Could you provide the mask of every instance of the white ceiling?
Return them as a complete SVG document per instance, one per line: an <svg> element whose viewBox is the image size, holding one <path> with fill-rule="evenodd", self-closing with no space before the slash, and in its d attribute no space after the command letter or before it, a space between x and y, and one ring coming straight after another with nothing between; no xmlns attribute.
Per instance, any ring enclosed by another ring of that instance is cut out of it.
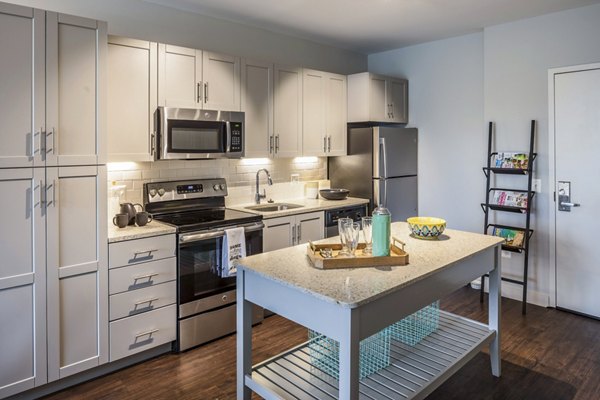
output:
<svg viewBox="0 0 600 400"><path fill-rule="evenodd" d="M182 10L194 12L311 40L317 42L368 54L479 31L489 26L596 3L600 0L145 0L150 2Z"/></svg>

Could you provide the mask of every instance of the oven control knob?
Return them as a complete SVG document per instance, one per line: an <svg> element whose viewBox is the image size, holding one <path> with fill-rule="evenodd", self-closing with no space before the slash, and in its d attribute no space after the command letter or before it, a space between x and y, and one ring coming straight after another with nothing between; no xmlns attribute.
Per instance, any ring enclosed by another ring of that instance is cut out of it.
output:
<svg viewBox="0 0 600 400"><path fill-rule="evenodd" d="M154 197L158 194L157 193L156 189L152 189L149 191L149 195L152 197Z"/></svg>
<svg viewBox="0 0 600 400"><path fill-rule="evenodd" d="M165 189L163 188L159 188L158 191L158 195L162 197L165 193Z"/></svg>
<svg viewBox="0 0 600 400"><path fill-rule="evenodd" d="M226 189L226 185L224 184L220 184L220 188L221 190L225 190Z"/></svg>
<svg viewBox="0 0 600 400"><path fill-rule="evenodd" d="M219 186L218 184L214 184L213 187L214 190L217 191L219 190Z"/></svg>

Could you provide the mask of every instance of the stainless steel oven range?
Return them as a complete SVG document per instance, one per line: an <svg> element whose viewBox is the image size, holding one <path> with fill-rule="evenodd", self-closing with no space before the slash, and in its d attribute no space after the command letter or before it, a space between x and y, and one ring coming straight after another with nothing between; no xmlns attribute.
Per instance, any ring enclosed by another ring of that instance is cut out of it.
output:
<svg viewBox="0 0 600 400"><path fill-rule="evenodd" d="M193 180L148 183L144 185L144 202L147 210L159 221L172 225L177 228L178 256L178 336L176 351L182 351L233 332L236 328L236 277L221 278L223 236L228 228L243 227L245 231L246 249L247 255L262 253L263 224L261 216L225 208L225 197L228 193L225 179L199 179ZM255 322L262 320L264 310L257 308L255 312Z"/></svg>

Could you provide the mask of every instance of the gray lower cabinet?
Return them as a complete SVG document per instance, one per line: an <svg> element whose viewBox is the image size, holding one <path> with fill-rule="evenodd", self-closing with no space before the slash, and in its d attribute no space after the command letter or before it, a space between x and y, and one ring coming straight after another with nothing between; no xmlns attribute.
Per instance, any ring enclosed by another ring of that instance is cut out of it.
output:
<svg viewBox="0 0 600 400"><path fill-rule="evenodd" d="M176 340L176 320L177 316L176 301L177 288L176 283L176 265L175 234L118 242L109 244L109 300L110 362Z"/></svg>
<svg viewBox="0 0 600 400"><path fill-rule="evenodd" d="M265 226L263 230L263 252L268 252L292 246L322 239L324 238L324 211L300 214L289 216L266 219L263 221Z"/></svg>

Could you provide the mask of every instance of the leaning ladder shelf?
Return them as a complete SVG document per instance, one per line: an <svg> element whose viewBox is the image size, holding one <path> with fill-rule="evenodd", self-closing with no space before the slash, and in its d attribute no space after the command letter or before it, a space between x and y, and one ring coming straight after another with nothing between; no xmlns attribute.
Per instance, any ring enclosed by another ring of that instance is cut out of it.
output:
<svg viewBox="0 0 600 400"><path fill-rule="evenodd" d="M535 193L532 189L532 178L533 164L537 156L534 152L534 147L536 127L536 121L532 119L531 124L530 138L527 168L508 168L492 167L492 160L498 152L492 152L492 148L494 128L493 122L489 122L487 162L487 167L482 168L486 178L486 202L481 204L485 216L484 221L484 234L490 234L490 228L508 229L523 232L523 244L519 246L502 245L502 250L523 254L523 280L520 280L502 277L503 282L504 281L523 286L522 299L522 313L526 315L528 276L529 244L533 231L530 227L531 213L532 203ZM527 177L527 190L491 187L492 174L519 175L523 175ZM527 200L527 205L523 207L500 205L493 203L490 199L490 194L498 191L508 191L526 194ZM489 223L491 211L515 213L522 213L525 217L525 227L519 227ZM484 298L485 279L488 275L484 275L481 280L480 297L482 303Z"/></svg>

